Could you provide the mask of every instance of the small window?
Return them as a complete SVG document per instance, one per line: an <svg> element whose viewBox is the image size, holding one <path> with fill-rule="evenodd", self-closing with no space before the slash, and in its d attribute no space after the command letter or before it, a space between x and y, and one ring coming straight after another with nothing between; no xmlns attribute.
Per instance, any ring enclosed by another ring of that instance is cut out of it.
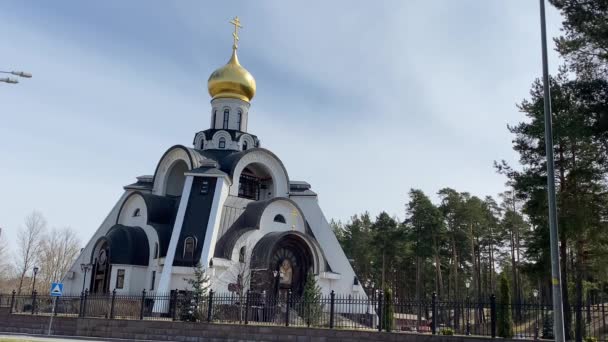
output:
<svg viewBox="0 0 608 342"><path fill-rule="evenodd" d="M117 271L117 275L115 287L117 289L123 289L124 285L125 274L125 270L123 269L118 269Z"/></svg>
<svg viewBox="0 0 608 342"><path fill-rule="evenodd" d="M279 214L277 214L274 218L274 222L285 223L286 223L286 221L283 215Z"/></svg>
<svg viewBox="0 0 608 342"><path fill-rule="evenodd" d="M156 271L152 271L152 274L150 287L150 291L153 291L155 287L155 281L156 275Z"/></svg>
<svg viewBox="0 0 608 342"><path fill-rule="evenodd" d="M222 136L219 140L219 145L217 146L221 149L224 149L226 145L226 139L223 137Z"/></svg>
<svg viewBox="0 0 608 342"><path fill-rule="evenodd" d="M135 209L132 216L135 217L139 217L141 215L140 210L140 208L136 208L138 209Z"/></svg>
<svg viewBox="0 0 608 342"><path fill-rule="evenodd" d="M228 129L229 117L229 109L225 109L224 112L223 123L223 127L224 129Z"/></svg>
<svg viewBox="0 0 608 342"><path fill-rule="evenodd" d="M194 238L195 237L186 237L184 241L184 245L183 258L187 260L191 260L194 259L194 251L196 247L196 242Z"/></svg>
<svg viewBox="0 0 608 342"><path fill-rule="evenodd" d="M246 247L244 246L240 248L239 255L239 262L244 263L245 261Z"/></svg>
<svg viewBox="0 0 608 342"><path fill-rule="evenodd" d="M215 128L216 124L216 122L217 110L214 110L212 120L211 128Z"/></svg>
<svg viewBox="0 0 608 342"><path fill-rule="evenodd" d="M248 146L247 141L243 141L243 151L247 150Z"/></svg>
<svg viewBox="0 0 608 342"><path fill-rule="evenodd" d="M154 259L158 259L159 255L159 244L157 243L155 243L154 254Z"/></svg>
<svg viewBox="0 0 608 342"><path fill-rule="evenodd" d="M240 130L241 130L242 113L243 112L239 109L237 113L237 129Z"/></svg>
<svg viewBox="0 0 608 342"><path fill-rule="evenodd" d="M209 190L209 181L207 180L205 180L202 182L201 189L200 193L204 195L204 194L208 194Z"/></svg>

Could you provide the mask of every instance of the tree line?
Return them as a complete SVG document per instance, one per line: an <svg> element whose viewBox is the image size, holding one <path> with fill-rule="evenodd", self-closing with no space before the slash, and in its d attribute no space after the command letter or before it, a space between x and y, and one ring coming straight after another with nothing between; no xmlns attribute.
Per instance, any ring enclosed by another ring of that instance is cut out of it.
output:
<svg viewBox="0 0 608 342"><path fill-rule="evenodd" d="M49 229L47 222L41 212L33 211L25 217L23 224L18 230L15 243L10 246L14 249L12 257L4 234L0 235L0 293L5 294L15 290L17 294L30 294L35 290L42 293L48 293L52 282L60 281L80 253L81 243L74 230L69 227ZM34 272L36 275L34 284Z"/></svg>
<svg viewBox="0 0 608 342"><path fill-rule="evenodd" d="M480 198L468 193L449 188L438 190L436 204L421 190L411 189L405 208L406 219L400 222L384 212L372 219L368 213L353 216L347 223L333 222L333 226L363 285L369 289L389 287L401 298L424 298L434 291L445 300L458 300L467 295L485 301L489 294L497 292L497 274L504 274L509 279L512 302L519 303L531 299L536 289L545 303L551 302L551 287L544 118L543 84L540 78L532 81L529 96L515 107L523 114L520 123L506 127L513 136L512 144L519 157L519 165L511 165L504 161L494 162L495 170L505 176L507 189L497 200L491 197ZM582 333L583 317L582 309L586 304L606 300L608 293L608 150L608 0L549 0L562 14L562 35L554 38L555 48L564 61L557 74L550 77L558 212L562 286L567 339L573 338L572 331Z"/></svg>

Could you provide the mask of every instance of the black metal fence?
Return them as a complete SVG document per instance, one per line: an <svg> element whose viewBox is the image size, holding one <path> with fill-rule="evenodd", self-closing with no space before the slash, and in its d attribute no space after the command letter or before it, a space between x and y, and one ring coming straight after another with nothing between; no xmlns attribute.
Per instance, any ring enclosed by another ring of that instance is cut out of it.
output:
<svg viewBox="0 0 608 342"><path fill-rule="evenodd" d="M114 292L107 294L90 294L86 292L79 295L56 297L34 293L30 295L0 294L0 307L9 307L11 314L44 315L122 319L188 321L240 324L304 326L334 329L385 330L434 334L448 334L500 337L505 331L501 322L510 321L513 337L524 339L553 339L553 314L551 306L538 303L525 303L516 305L508 303L497 303L493 296L484 302L440 300L435 296L428 300L405 300L397 299L387 302L381 292L370 297L332 294L309 300L286 293L282 296L268 296L263 293L248 293L241 295L234 293L207 293L199 296L192 292L175 290L165 294L143 292L132 295L124 295ZM581 315L580 324L583 338L594 338L598 341L608 342L608 316L606 312L607 303L600 302L572 308L574 323L577 315ZM570 329L575 337L576 324Z"/></svg>

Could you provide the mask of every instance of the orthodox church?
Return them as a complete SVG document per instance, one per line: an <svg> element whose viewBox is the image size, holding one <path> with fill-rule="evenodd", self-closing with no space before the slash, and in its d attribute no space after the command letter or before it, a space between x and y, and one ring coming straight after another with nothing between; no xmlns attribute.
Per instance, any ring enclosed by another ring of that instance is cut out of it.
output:
<svg viewBox="0 0 608 342"><path fill-rule="evenodd" d="M365 296L353 270L319 205L318 197L307 182L291 180L283 163L273 152L262 147L257 136L247 130L252 100L256 92L256 80L239 62L237 55L239 22L238 17L231 22L234 26L232 54L227 64L214 71L208 79L208 90L211 97L210 128L194 134L193 146L174 145L160 157L153 175L138 176L136 182L124 187L124 192L64 278L64 293L79 293L85 289L93 293L138 293L143 290L161 293L189 288L184 278L191 277L198 263L205 268L213 291L233 292L246 290L278 295L290 290L296 295L301 294L307 274L311 271L325 294L333 290L340 294Z"/></svg>

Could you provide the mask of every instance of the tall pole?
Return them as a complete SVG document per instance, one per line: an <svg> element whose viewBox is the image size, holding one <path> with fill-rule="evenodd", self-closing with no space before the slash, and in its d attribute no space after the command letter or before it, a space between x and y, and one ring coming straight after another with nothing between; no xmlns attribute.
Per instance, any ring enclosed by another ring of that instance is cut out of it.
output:
<svg viewBox="0 0 608 342"><path fill-rule="evenodd" d="M553 144L552 121L550 91L548 64L545 9L545 0L540 0L541 35L544 95L545 140L547 161L547 175L550 239L551 263L552 278L551 280L552 288L554 323L554 334L556 342L564 342L564 331L563 310L561 280L560 260L558 249L558 228L556 204L555 177L554 165Z"/></svg>

